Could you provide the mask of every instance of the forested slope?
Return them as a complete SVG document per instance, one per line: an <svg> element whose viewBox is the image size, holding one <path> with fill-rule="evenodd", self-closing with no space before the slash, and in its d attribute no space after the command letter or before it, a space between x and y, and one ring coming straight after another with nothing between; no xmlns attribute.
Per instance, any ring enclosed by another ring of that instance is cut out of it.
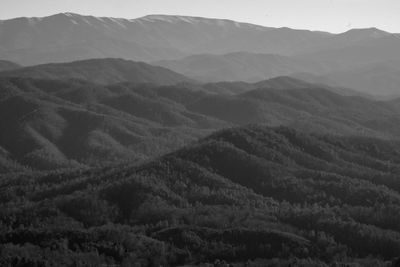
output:
<svg viewBox="0 0 400 267"><path fill-rule="evenodd" d="M248 126L220 131L183 149L140 165L128 164L94 170L27 174L16 176L11 175L1 178L1 217L2 263L18 262L55 263L93 263L126 264L139 262L150 265L213 262L217 259L233 262L244 262L251 259L265 264L273 262L283 264L308 263L316 266L336 262L357 262L362 266L390 266L383 263L395 261L400 252L400 223L397 215L400 211L400 142L358 137L339 137L324 135L306 134L286 127L270 128L262 126ZM25 258L18 257L23 252Z"/></svg>

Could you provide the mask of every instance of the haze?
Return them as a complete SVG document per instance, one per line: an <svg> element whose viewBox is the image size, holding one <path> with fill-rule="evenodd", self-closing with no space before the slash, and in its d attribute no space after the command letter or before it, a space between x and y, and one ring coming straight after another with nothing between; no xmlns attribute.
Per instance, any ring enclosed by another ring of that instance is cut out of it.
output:
<svg viewBox="0 0 400 267"><path fill-rule="evenodd" d="M391 32L400 32L400 20L398 15L400 10L400 1L396 0L293 0L254 0L250 1L236 0L205 0L201 1L187 0L115 0L111 1L99 0L67 0L63 1L45 0L0 0L0 19L7 19L24 16L31 17L40 17L62 12L71 12L88 15L99 16L107 16L129 18L135 18L151 14L160 14L181 15L222 18L274 27L286 27L302 29L319 30L333 32L342 32L354 28L365 28L374 27Z"/></svg>

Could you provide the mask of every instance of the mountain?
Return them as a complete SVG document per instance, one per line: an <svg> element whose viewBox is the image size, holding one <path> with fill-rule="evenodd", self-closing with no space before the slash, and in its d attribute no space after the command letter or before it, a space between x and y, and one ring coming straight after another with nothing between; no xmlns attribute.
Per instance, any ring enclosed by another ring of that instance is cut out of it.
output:
<svg viewBox="0 0 400 267"><path fill-rule="evenodd" d="M323 79L318 76L307 73L295 73L289 76L281 76L253 83L243 82L226 82L206 83L196 90L200 90L215 94L230 95L235 95L261 88L270 88L283 90L288 89L292 89L321 88L331 91L337 94L345 96L360 96L373 99L377 97L351 89L337 86L328 86L329 82L323 84Z"/></svg>
<svg viewBox="0 0 400 267"><path fill-rule="evenodd" d="M391 101L380 101L359 96L351 96L341 95L319 85L312 84L302 87L307 84L303 82L297 86L283 87L277 86L277 80L273 80L270 84L274 84L275 88L262 86L257 89L247 91L243 93L234 95L215 95L207 96L189 104L187 108L193 112L199 113L239 125L245 125L251 123L261 123L275 126L284 125L310 132L331 133L342 135L351 135L374 136L384 138L396 139L400 131L397 125L400 119L398 106ZM294 81L290 79L280 79L283 84L287 84L287 80Z"/></svg>
<svg viewBox="0 0 400 267"><path fill-rule="evenodd" d="M349 32L337 35L330 42L320 46L317 49L316 47L310 48L308 52L297 55L299 59L307 59L311 58L317 61L324 62L329 62L338 64L348 68L362 67L363 65L395 60L400 60L400 56L398 52L400 48L400 34L395 34L379 31L375 29L370 30L360 29L356 29ZM365 30L368 33L365 37ZM363 38L359 38L361 34Z"/></svg>
<svg viewBox="0 0 400 267"><path fill-rule="evenodd" d="M194 55L178 60L174 60L154 62L153 64L167 68L191 78L207 82L235 81L256 82L279 76L284 76L299 72L323 73L328 72L335 68L315 62L311 60L297 60L285 56L266 54L260 54L244 52L237 52L221 55L213 55L209 54L201 55Z"/></svg>
<svg viewBox="0 0 400 267"><path fill-rule="evenodd" d="M375 28L355 28L342 33L336 34L331 37L334 37L329 39L324 43L318 45L319 49L322 50L341 49L368 43L374 41L384 39L393 35L394 34ZM309 51L315 51L315 46L309 48Z"/></svg>
<svg viewBox="0 0 400 267"><path fill-rule="evenodd" d="M178 51L174 48L166 44L154 42L150 45L139 42L142 38L140 31L147 31L147 27L143 27L140 21L124 19L106 18L99 18L91 16L83 16L71 13L62 13L42 18L17 18L9 20L1 21L0 26L0 52L0 58L7 59L25 65L32 65L53 62L66 62L94 58L106 58L113 57L137 60L166 58L182 56L182 52Z"/></svg>
<svg viewBox="0 0 400 267"><path fill-rule="evenodd" d="M86 16L70 13L63 13L40 18L17 18L0 22L0 57L9 60L26 65L32 65L50 62L62 62L92 58L116 57L141 61L152 61L177 58L187 55L203 53L225 53L239 51L244 51L266 53L288 53L308 46L326 38L328 34L324 33L285 29L277 29L226 20L179 16L153 15L135 19L127 19Z"/></svg>
<svg viewBox="0 0 400 267"><path fill-rule="evenodd" d="M338 34L282 28L273 28L221 19L165 15L153 15L132 19L85 16L71 13L63 13L41 18L19 18L0 21L0 183L0 266L316 266L343 266L392 267L400 265L400 99L397 95L400 84L400 35L373 28L352 30Z"/></svg>
<svg viewBox="0 0 400 267"><path fill-rule="evenodd" d="M104 86L79 80L68 81L38 79L14 77L15 78L0 78L0 129L0 172L7 172L23 166L29 168L40 169L78 168L128 160L135 161L142 160L177 148L216 129L230 125L222 121L189 111L184 107L183 103L194 101L198 98L203 97L204 93L194 92L177 86L172 88L130 84L129 83Z"/></svg>
<svg viewBox="0 0 400 267"><path fill-rule="evenodd" d="M323 75L322 76L323 79L334 81L335 84L352 88L356 90L371 94L388 96L392 95L396 96L400 95L400 60L393 62L394 61L372 64L362 68L358 68L348 71L337 71Z"/></svg>
<svg viewBox="0 0 400 267"><path fill-rule="evenodd" d="M308 52L292 56L298 60L306 60L311 58L315 61L333 66L330 71L323 73L310 72L312 75L321 76L316 79L310 78L309 82L316 81L336 87L347 87L365 93L383 97L395 96L399 94L399 82L397 77L399 76L400 48L400 34L396 34L385 32L375 28L367 29L354 29L344 33L336 35L332 40L318 47L311 47ZM296 76L303 79L306 77Z"/></svg>
<svg viewBox="0 0 400 267"><path fill-rule="evenodd" d="M2 206L0 213L2 249L0 253L0 264L5 265L17 264L56 265L74 264L89 265L113 264L120 265L194 265L210 263L221 264L232 263L251 266L327 266L335 264L361 266L396 266L400 252L400 221L397 215L400 210L400 184L398 179L400 167L399 142L371 138L308 134L284 127L247 126L220 131L177 151L140 165L124 164L91 170L6 175L0 182Z"/></svg>
<svg viewBox="0 0 400 267"><path fill-rule="evenodd" d="M307 73L294 73L289 76L296 78L312 83L318 83L332 86L333 87L344 87L351 88L361 93L364 93L385 99L396 97L400 94L399 87L400 89L400 60L393 60L391 61L387 61L369 64L359 67L343 71L344 70L336 70L322 75L318 75Z"/></svg>
<svg viewBox="0 0 400 267"><path fill-rule="evenodd" d="M155 62L153 64L165 67L179 73L197 80L210 83L239 81L243 82L252 83L262 81L271 78L282 76L289 76L305 80L314 83L318 83L328 85L337 88L342 88L343 92L347 91L352 94L367 95L386 96L399 94L400 60L394 60L368 63L355 60L347 62L347 59L340 60L340 56L329 60L319 60L311 56L300 58L295 56L291 57L276 55L258 54L243 52L239 52L221 55L196 55L177 60L167 60Z"/></svg>
<svg viewBox="0 0 400 267"><path fill-rule="evenodd" d="M181 147L220 128L257 123L273 126L285 125L308 132L325 133L334 133L338 135L357 135L379 137L387 139L397 139L400 132L400 110L396 101L379 101L368 98L335 93L331 88L304 82L288 77L280 77L254 84L238 83L235 87L228 83L207 84L203 85L193 84L164 85L140 84L127 82L107 85L102 85L82 80L55 80L13 77L2 77L0 81L0 135L0 168L3 173L30 168L42 170L65 168L83 168L129 160L134 162L144 160Z"/></svg>
<svg viewBox="0 0 400 267"><path fill-rule="evenodd" d="M376 50L377 54L368 56L377 56L390 55L398 46L398 35L383 32L377 29L357 29L341 34L334 34L284 28L272 28L226 20L183 16L151 15L135 19L128 19L86 16L70 13L62 13L42 18L18 18L1 21L0 26L0 58L26 65L32 65L51 62L63 62L93 58L106 58L113 57L129 59L137 61L154 61L168 59L173 59L196 54L224 54L241 51L255 53L290 55L297 55L335 49L339 50L351 48L349 52L360 46ZM387 51L378 51L379 47L385 47Z"/></svg>
<svg viewBox="0 0 400 267"><path fill-rule="evenodd" d="M328 86L329 83L322 83L318 80L309 79L312 81L307 82L310 73L304 74L293 74L289 76L276 77L268 80L258 82L254 84L254 89L268 87L266 88L283 89L298 89L315 88L317 87L325 89L340 95L347 96L361 96L365 98L374 98L374 96L352 89L345 87L340 87L337 85ZM299 76L299 79L294 78L293 76ZM306 79L302 79L302 75Z"/></svg>
<svg viewBox="0 0 400 267"><path fill-rule="evenodd" d="M20 67L18 64L8 61L4 60L0 60L0 71L4 71L16 69Z"/></svg>
<svg viewBox="0 0 400 267"><path fill-rule="evenodd" d="M135 19L126 19L86 16L70 13L63 13L41 18L18 18L0 21L0 58L24 65L34 65L46 63L67 62L97 58L122 58L136 61L155 62L196 79L208 82L231 81L248 81L253 82L284 75L291 75L295 73L309 73L313 75L323 75L339 71L355 71L360 68L368 68L370 64L399 60L400 35L386 32L374 28L366 29L353 29L345 33L335 34L285 28L274 28L220 19L163 15L151 15ZM375 89L370 85L363 93L394 92L392 82L380 82ZM364 82L354 85L359 89ZM389 86L383 90L380 86Z"/></svg>
<svg viewBox="0 0 400 267"><path fill-rule="evenodd" d="M21 68L15 70L0 72L0 76L17 77L26 77L44 79L79 79L100 84L111 84L121 82L150 83L164 85L168 85L186 82L191 82L191 80L179 74L164 68L150 65L142 62L137 62L120 59L94 59L57 64L53 63Z"/></svg>
<svg viewBox="0 0 400 267"><path fill-rule="evenodd" d="M390 36L392 34L391 33L372 27L373 28L368 28L352 29L345 32L337 35L336 40L336 42L341 43L348 43L350 41L354 43L363 42L370 40L372 39L370 38L378 39L384 37Z"/></svg>

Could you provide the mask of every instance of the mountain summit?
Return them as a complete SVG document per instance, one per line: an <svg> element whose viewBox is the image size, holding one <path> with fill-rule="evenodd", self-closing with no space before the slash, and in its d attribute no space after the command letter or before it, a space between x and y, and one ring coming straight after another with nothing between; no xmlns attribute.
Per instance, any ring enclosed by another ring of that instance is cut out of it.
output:
<svg viewBox="0 0 400 267"><path fill-rule="evenodd" d="M273 28L228 20L183 16L159 15L150 15L134 19L86 16L67 12L41 18L18 18L1 21L0 26L0 58L24 65L32 65L53 62L63 62L93 58L102 58L115 57L147 62L162 60L176 59L195 54L224 54L241 51L246 52L287 55L300 54L306 52L313 52L333 47L340 48L350 44L354 45L361 41L366 42L371 39L383 38L387 35L382 31L366 29L367 34L361 33L357 30L337 35L324 32L316 32L305 30L297 30L286 28Z"/></svg>
<svg viewBox="0 0 400 267"><path fill-rule="evenodd" d="M31 65L52 62L61 62L91 58L116 57L142 61L151 61L177 58L193 54L206 53L225 53L241 51L265 53L278 53L289 54L320 42L330 35L325 33L286 29L277 29L226 20L181 16L151 15L135 19L129 19L87 16L71 13L62 13L42 18L19 18L1 21L0 26L0 58L8 60L25 65Z"/></svg>

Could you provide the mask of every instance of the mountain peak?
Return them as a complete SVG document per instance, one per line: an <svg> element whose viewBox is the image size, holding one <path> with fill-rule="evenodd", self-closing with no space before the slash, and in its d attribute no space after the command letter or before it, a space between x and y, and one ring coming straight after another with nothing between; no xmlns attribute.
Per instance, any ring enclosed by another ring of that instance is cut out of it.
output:
<svg viewBox="0 0 400 267"><path fill-rule="evenodd" d="M366 28L352 29L345 32L341 34L342 36L361 37L367 37L380 38L391 34L387 32L374 27L370 27L372 28Z"/></svg>
<svg viewBox="0 0 400 267"><path fill-rule="evenodd" d="M148 15L137 19L140 19L138 20L155 21L160 21L172 23L181 22L185 22L192 23L200 21L203 18L196 17L184 16L172 15L152 14L153 15Z"/></svg>
<svg viewBox="0 0 400 267"><path fill-rule="evenodd" d="M62 12L64 13L59 13L59 15L62 15L70 17L79 17L84 16L76 13L68 12Z"/></svg>
<svg viewBox="0 0 400 267"><path fill-rule="evenodd" d="M255 29L259 28L260 29L267 29L268 27L247 23L234 21L233 20L216 18L209 18L193 16L172 15L152 14L136 19L142 21L155 22L160 21L170 23L179 23L184 22L192 24L197 24L201 23L208 24L215 24L219 26L233 25L239 28L244 26L248 26Z"/></svg>
<svg viewBox="0 0 400 267"><path fill-rule="evenodd" d="M59 13L45 17L44 17L40 19L53 18L76 18L85 17L84 15L76 14L78 13L66 12L61 12L63 13Z"/></svg>

